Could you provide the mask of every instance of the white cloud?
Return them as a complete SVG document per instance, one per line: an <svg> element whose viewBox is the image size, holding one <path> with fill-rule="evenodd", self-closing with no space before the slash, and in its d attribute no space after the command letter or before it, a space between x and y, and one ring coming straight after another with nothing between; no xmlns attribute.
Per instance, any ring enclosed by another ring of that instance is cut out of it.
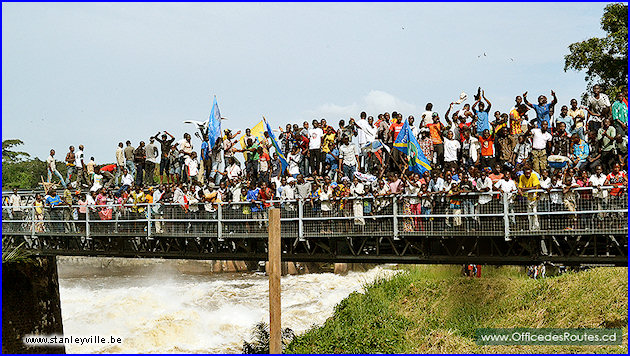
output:
<svg viewBox="0 0 630 356"><path fill-rule="evenodd" d="M325 118L331 120L342 119L347 119L351 117L358 118L361 111L366 111L367 114L375 117L380 113L397 111L407 115L413 114L417 116L418 108L415 104L409 103L386 92L378 90L372 90L359 101L346 105L341 105L330 103L324 104L313 110L306 111L306 116L316 118Z"/></svg>

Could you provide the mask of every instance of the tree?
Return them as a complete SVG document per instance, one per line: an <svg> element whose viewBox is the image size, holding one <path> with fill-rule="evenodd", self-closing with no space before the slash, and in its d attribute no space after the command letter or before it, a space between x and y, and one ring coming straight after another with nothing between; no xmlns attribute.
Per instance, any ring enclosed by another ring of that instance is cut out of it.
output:
<svg viewBox="0 0 630 356"><path fill-rule="evenodd" d="M615 3L606 5L601 21L601 27L606 33L606 37L602 38L596 37L569 45L570 54L565 55L565 72L569 69L579 71L586 70L587 91L590 92L594 84L599 84L610 98L615 98L616 94L627 88L628 80L628 12L628 5L619 3Z"/></svg>
<svg viewBox="0 0 630 356"><path fill-rule="evenodd" d="M21 160L30 158L30 155L28 153L19 151L13 151L12 148L16 146L22 145L24 143L19 139L10 139L2 141L2 163L13 163L21 161Z"/></svg>

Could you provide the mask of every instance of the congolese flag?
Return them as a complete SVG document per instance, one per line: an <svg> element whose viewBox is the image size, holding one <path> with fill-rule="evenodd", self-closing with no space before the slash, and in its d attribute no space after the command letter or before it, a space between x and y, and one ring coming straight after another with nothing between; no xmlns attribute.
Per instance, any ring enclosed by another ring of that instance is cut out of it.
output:
<svg viewBox="0 0 630 356"><path fill-rule="evenodd" d="M394 147L407 155L408 159L409 169L410 171L422 174L426 171L431 169L430 163L424 155L415 136L414 136L406 119L404 124L394 143Z"/></svg>
<svg viewBox="0 0 630 356"><path fill-rule="evenodd" d="M281 164L281 173L284 173L288 165L285 155L278 144L272 129L266 120L263 115L263 120L265 124L266 130L280 160Z"/></svg>

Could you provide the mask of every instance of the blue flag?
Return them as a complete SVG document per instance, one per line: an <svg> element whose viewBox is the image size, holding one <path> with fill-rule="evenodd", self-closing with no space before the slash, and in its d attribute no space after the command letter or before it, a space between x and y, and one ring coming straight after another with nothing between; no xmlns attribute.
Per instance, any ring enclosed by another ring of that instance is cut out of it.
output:
<svg viewBox="0 0 630 356"><path fill-rule="evenodd" d="M425 156L416 138L413 134L411 128L406 120L394 143L394 147L407 155L408 158L409 170L417 173L422 174L426 171L431 169L430 163Z"/></svg>
<svg viewBox="0 0 630 356"><path fill-rule="evenodd" d="M281 174L285 172L286 168L288 167L288 163L286 159L285 155L278 144L275 138L275 136L270 126L264 117L263 118L265 124L266 130L280 160L281 164Z"/></svg>
<svg viewBox="0 0 630 356"><path fill-rule="evenodd" d="M208 131L208 136L210 148L214 147L216 141L221 134L221 117L217 101L216 96L214 98L212 110L209 118Z"/></svg>

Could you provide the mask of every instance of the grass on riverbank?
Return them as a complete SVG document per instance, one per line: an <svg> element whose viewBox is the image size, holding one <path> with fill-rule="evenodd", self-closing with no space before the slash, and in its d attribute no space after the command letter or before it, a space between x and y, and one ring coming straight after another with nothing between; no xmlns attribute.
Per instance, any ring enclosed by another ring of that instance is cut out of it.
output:
<svg viewBox="0 0 630 356"><path fill-rule="evenodd" d="M627 268L600 268L538 280L529 279L516 267L484 267L482 279L461 277L457 266L405 266L405 271L389 279L376 281L365 287L365 293L354 293L337 305L334 315L323 325L295 338L285 352L292 353L558 353L627 353L627 331L628 285ZM622 346L477 346L474 340L475 328L510 328L514 327L554 328L624 328L624 340Z"/></svg>

